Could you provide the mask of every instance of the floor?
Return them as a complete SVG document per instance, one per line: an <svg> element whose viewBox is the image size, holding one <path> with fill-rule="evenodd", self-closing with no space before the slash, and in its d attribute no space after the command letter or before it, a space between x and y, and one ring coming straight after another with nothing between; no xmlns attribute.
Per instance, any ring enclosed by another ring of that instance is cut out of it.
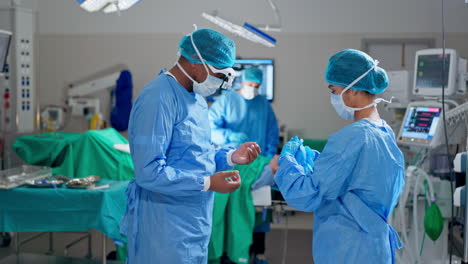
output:
<svg viewBox="0 0 468 264"><path fill-rule="evenodd" d="M53 255L60 258L52 258L49 256L45 255L49 250L49 240L47 234L36 239L22 246L20 250L21 253L31 253L35 255L26 254L21 255L19 259L14 258L15 252L15 238L13 238L10 247L6 248L0 248L0 264L6 264L13 263L20 264L27 263L36 263L40 264L44 263L51 264L74 263L99 263L102 258L102 233L91 229L92 245L91 243L92 253L92 262L86 259L88 245L86 240L79 243L68 250L67 259L63 258L65 254L64 250L66 245L79 238L83 235L79 233L53 233L54 240ZM107 253L116 249L111 239L106 238L107 249ZM40 233L21 233L19 237L23 240ZM29 260L34 258L34 262Z"/></svg>
<svg viewBox="0 0 468 264"><path fill-rule="evenodd" d="M0 261L1 264L13 264L24 263L45 264L97 264L102 262L95 260L89 260L63 257L47 256L31 253L22 253L17 256L15 255L11 255L4 259ZM107 264L121 264L121 262L112 261L108 261Z"/></svg>
<svg viewBox="0 0 468 264"><path fill-rule="evenodd" d="M280 218L280 223L276 223L277 219L275 219L275 223L272 226L272 231L266 235L266 257L270 264L293 264L298 263L309 264L313 263L312 254L312 236L313 214L309 213L296 212L294 215L289 215L286 220L285 216ZM286 254L285 263L283 260L285 244L286 244ZM287 243L285 243L285 238L287 235ZM285 230L289 230L286 235Z"/></svg>
<svg viewBox="0 0 468 264"><path fill-rule="evenodd" d="M305 264L313 263L311 254L312 246L312 230L289 230L288 234L287 245L286 257L283 263L284 249L284 233L282 230L274 229L267 236L266 256L269 263L272 264L294 264L298 263Z"/></svg>
<svg viewBox="0 0 468 264"><path fill-rule="evenodd" d="M64 251L65 245L80 237L80 234L72 233L54 233L54 257L45 255L49 247L48 236L46 235L39 238L22 247L21 250L22 254L18 258L15 256L14 239L9 248L0 248L0 264L8 264L12 263L19 264L25 263L50 264L63 264L67 263L74 264L82 263L87 264L91 264L100 263L102 252L102 235L98 232L92 230L92 260L86 259L87 251L87 242L85 241L79 243L68 251L68 258L64 258ZM304 213L295 213L295 215L280 218L280 222L272 225L272 231L267 234L266 240L266 257L270 264L277 264L314 263L311 256L312 242L312 226L313 218L312 214ZM115 249L111 240L107 238L107 253ZM21 233L21 239L27 238L38 233ZM283 262L285 244L286 246L285 262ZM286 225L289 229L286 235L285 230ZM117 264L120 262L107 262L110 264ZM287 235L287 243L284 242Z"/></svg>

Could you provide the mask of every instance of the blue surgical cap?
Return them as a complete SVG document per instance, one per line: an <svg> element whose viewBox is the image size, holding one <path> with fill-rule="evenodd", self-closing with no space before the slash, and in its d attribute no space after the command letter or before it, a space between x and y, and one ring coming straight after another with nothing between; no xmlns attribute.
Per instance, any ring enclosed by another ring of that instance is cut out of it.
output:
<svg viewBox="0 0 468 264"><path fill-rule="evenodd" d="M255 67L251 67L246 69L243 72L243 81L257 82L260 86L261 85L263 80L263 71Z"/></svg>
<svg viewBox="0 0 468 264"><path fill-rule="evenodd" d="M219 69L223 69L232 67L235 59L236 49L234 41L218 32L210 29L199 29L192 33L193 40L201 55L207 64ZM192 44L190 36L184 36L179 43L179 51L183 57L193 64L203 64Z"/></svg>
<svg viewBox="0 0 468 264"><path fill-rule="evenodd" d="M361 51L352 49L347 49L333 55L329 60L325 75L325 79L329 84L344 87L346 87L372 67L375 63L373 58ZM388 85L389 84L388 77L385 70L377 66L373 70L368 73L365 77L351 87L351 89L361 91L366 91L372 94L376 94L384 92Z"/></svg>

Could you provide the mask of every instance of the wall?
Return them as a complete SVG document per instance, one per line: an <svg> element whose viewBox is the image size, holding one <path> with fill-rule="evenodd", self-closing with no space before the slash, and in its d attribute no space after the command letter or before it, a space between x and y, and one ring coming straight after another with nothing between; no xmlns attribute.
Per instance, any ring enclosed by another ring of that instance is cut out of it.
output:
<svg viewBox="0 0 468 264"><path fill-rule="evenodd" d="M203 26L207 25L200 15L204 12L219 10L220 15L238 22L265 23L274 22L273 14L265 0L238 0L234 2L226 0L172 0L168 1L154 0L143 0L134 7L122 13L122 16L93 13L88 13L80 8L75 0L23 0L24 3L39 1L38 11L41 15L38 20L40 33L65 34L110 33L185 33L191 30L193 22ZM441 0L332 0L323 1L319 0L274 0L277 4L283 19L283 32L290 33L335 33L352 32L361 33L374 32L397 33L437 32L441 29L440 18ZM464 0L445 0L446 26L450 32L468 32L468 5L464 4Z"/></svg>
<svg viewBox="0 0 468 264"><path fill-rule="evenodd" d="M237 53L244 58L274 58L276 63L275 98L273 106L281 123L287 124L288 127L308 138L323 138L342 127L345 123L337 117L329 102L327 86L323 79L324 69L331 54L345 48L360 48L362 38L391 37L399 38L420 37L431 37L438 38L440 34L335 34L280 34L281 41L276 48L268 49L240 39L236 39L239 48ZM42 34L37 37L38 60L39 100L40 105L62 103L67 83L84 79L99 71L104 71L110 67L124 63L132 71L134 79L134 96L164 67L170 67L174 63L177 43L180 38L179 34L136 34L78 35L54 35ZM447 36L447 46L458 49L464 57L468 57L468 34L452 33Z"/></svg>
<svg viewBox="0 0 468 264"><path fill-rule="evenodd" d="M192 31L192 23L196 23L201 27L209 27L220 30L200 17L202 11L220 10L220 14L239 22L244 20L254 23L274 22L273 15L265 1L239 0L233 6L232 1L220 0L208 0L190 1L176 0L166 1L146 0L118 16L98 13L88 13L81 9L74 0L23 0L23 4L27 4L36 10L38 15L37 24L37 76L39 83L39 104L59 104L63 102L66 86L69 82L82 80L119 64L125 64L133 72L135 96L163 67L170 67L175 60L176 46L181 36ZM296 132L310 138L323 138L342 127L345 123L338 118L329 104L328 92L322 75L330 54L346 48L361 48L362 38L405 38L428 37L437 39L440 47L441 16L439 0L398 0L386 1L364 0L343 1L337 0L320 1L314 0L276 0L283 19L283 32L274 35L278 40L277 48L265 48L234 36L238 49L238 55L247 58L274 58L276 63L276 98L273 106L280 121ZM461 54L468 58L468 7L463 0L445 1L447 46L460 50Z"/></svg>

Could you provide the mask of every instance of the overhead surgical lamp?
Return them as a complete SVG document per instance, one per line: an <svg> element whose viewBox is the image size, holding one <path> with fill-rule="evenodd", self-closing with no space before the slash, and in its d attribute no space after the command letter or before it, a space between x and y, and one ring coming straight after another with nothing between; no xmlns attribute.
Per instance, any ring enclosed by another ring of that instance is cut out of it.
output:
<svg viewBox="0 0 468 264"><path fill-rule="evenodd" d="M111 13L116 12L120 13L120 11L126 10L141 1L142 0L76 0L80 5L82 8L89 12L103 11L105 13Z"/></svg>
<svg viewBox="0 0 468 264"><path fill-rule="evenodd" d="M270 6L274 13L276 22L278 24L272 25L267 24L265 25L253 25L246 22L242 25L237 24L219 16L217 11L212 12L211 14L207 13L202 13L202 17L213 23L234 34L256 43L258 43L268 47L275 47L276 43L276 39L266 33L267 31L281 32L281 18L280 13L277 7L273 2L273 0L267 0Z"/></svg>

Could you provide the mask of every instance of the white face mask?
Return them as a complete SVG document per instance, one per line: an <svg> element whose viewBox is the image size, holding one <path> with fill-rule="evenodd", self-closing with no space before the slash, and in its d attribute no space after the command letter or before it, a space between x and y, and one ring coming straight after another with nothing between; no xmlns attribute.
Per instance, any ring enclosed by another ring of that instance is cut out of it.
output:
<svg viewBox="0 0 468 264"><path fill-rule="evenodd" d="M366 72L356 79L343 90L339 95L331 94L330 97L331 103L338 115L342 118L346 120L353 119L354 117L354 113L357 111L363 110L374 106L383 101L391 104L393 98L389 101L382 98L378 98L374 100L374 102L364 107L358 108L354 108L347 106L344 102L343 98L343 94L373 70L377 67L379 61L376 60L373 66Z"/></svg>
<svg viewBox="0 0 468 264"><path fill-rule="evenodd" d="M254 99L258 94L260 89L250 85L243 85L240 91L241 94L245 99L250 100Z"/></svg>
<svg viewBox="0 0 468 264"><path fill-rule="evenodd" d="M193 79L183 68L177 61L176 64L186 77L190 79L193 83L193 91L196 93L201 95L205 97L213 94L223 85L224 81L211 75L210 74L208 70L207 71L207 78L201 83L198 82Z"/></svg>

